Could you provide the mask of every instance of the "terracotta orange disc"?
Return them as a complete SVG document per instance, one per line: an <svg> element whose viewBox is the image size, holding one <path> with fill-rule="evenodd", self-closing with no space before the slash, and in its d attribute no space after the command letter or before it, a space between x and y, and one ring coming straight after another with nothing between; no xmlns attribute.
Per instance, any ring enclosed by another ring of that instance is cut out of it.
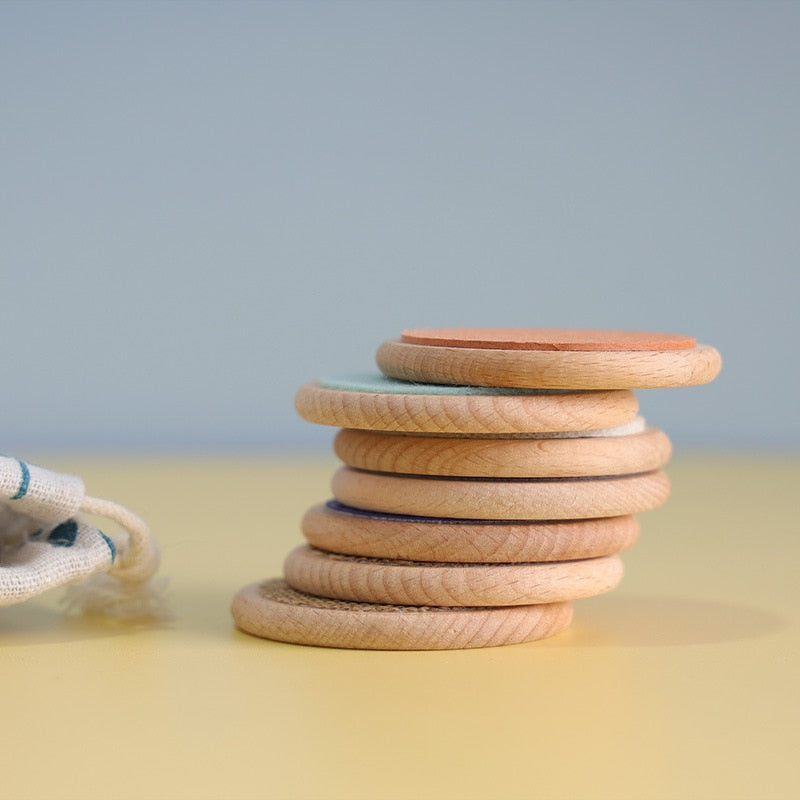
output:
<svg viewBox="0 0 800 800"><path fill-rule="evenodd" d="M631 331L538 328L444 328L440 329L416 329L403 331L401 340L406 343L426 345L488 349L575 351L619 351L688 349L696 346L696 340L692 337L681 335Z"/></svg>

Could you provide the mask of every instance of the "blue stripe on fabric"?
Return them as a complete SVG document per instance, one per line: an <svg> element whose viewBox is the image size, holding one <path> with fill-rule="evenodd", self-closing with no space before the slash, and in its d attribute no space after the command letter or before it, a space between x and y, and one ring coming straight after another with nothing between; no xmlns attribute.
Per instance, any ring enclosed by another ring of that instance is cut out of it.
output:
<svg viewBox="0 0 800 800"><path fill-rule="evenodd" d="M48 542L54 546L63 547L73 547L78 531L78 525L73 519L60 524L52 530L48 536Z"/></svg>
<svg viewBox="0 0 800 800"><path fill-rule="evenodd" d="M97 531L104 540L110 549L111 553L112 564L114 564L116 559L117 553L117 549L112 539L106 535L101 531Z"/></svg>
<svg viewBox="0 0 800 800"><path fill-rule="evenodd" d="M27 464L25 462L18 459L18 463L22 473L20 485L15 495L10 498L12 500L17 500L22 498L27 494L30 482L30 471Z"/></svg>

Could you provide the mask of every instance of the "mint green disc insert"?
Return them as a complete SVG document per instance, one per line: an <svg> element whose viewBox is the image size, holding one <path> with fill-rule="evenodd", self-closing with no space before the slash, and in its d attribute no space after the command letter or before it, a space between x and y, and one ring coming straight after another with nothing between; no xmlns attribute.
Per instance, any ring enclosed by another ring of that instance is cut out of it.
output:
<svg viewBox="0 0 800 800"><path fill-rule="evenodd" d="M324 388L352 392L388 394L445 395L523 396L528 395L577 394L568 390L548 390L449 385L418 383L390 378L380 373L365 373L337 376L322 377L317 383Z"/></svg>
<svg viewBox="0 0 800 800"><path fill-rule="evenodd" d="M625 390L579 392L526 389L424 384L389 378L380 374L358 373L339 377L327 377L300 387L295 398L296 409L303 418L314 423L365 430L418 433L433 435L523 435L541 432L588 431L624 425L634 421L638 411L638 401L632 392Z"/></svg>

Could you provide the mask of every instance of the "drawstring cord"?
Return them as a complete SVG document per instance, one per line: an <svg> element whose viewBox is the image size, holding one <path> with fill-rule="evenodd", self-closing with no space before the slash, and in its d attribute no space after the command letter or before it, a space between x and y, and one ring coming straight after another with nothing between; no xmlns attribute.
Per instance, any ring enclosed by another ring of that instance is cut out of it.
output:
<svg viewBox="0 0 800 800"><path fill-rule="evenodd" d="M146 581L154 575L159 566L159 551L149 527L141 517L121 505L105 499L84 496L80 509L83 512L107 518L119 524L128 534L127 544L119 548L115 562L110 573L123 580L130 581Z"/></svg>
<svg viewBox="0 0 800 800"><path fill-rule="evenodd" d="M68 611L79 613L97 613L120 618L148 618L167 619L172 616L166 596L166 578L153 578L159 566L160 557L158 548L148 526L141 517L121 505L104 499L84 496L79 507L81 512L106 518L118 524L128 534L124 540L113 540L117 551L113 566L107 573L100 573L67 587L63 602Z"/></svg>

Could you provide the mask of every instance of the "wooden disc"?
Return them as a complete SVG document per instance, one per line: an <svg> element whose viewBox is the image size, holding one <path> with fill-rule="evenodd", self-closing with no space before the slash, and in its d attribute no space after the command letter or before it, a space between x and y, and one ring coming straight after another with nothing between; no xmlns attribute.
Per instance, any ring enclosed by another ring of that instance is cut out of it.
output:
<svg viewBox="0 0 800 800"><path fill-rule="evenodd" d="M629 436L607 437L523 439L489 438L444 438L344 429L339 432L334 441L334 452L346 465L364 470L415 475L509 478L608 476L644 472L660 468L668 462L671 451L670 441L663 432L649 427L644 433Z"/></svg>
<svg viewBox="0 0 800 800"><path fill-rule="evenodd" d="M291 589L283 579L273 579L244 587L235 596L232 605L232 616L241 630L260 637L290 643L328 647L380 650L439 650L487 647L534 641L554 635L568 626L572 618L572 606L567 603L491 608L426 608L355 603L316 597Z"/></svg>
<svg viewBox="0 0 800 800"><path fill-rule="evenodd" d="M612 351L684 349L696 347L696 340L691 336L649 332L606 330L535 328L446 328L442 329L419 329L402 331L401 341L409 343L427 345L479 348L529 350L582 351Z"/></svg>
<svg viewBox="0 0 800 800"><path fill-rule="evenodd" d="M576 390L667 388L703 384L714 379L721 369L721 357L714 348L706 345L678 349L597 351L587 350L560 351L457 347L414 344L400 341L386 341L379 347L376 357L377 364L386 375L397 379L442 384L462 384L480 386Z"/></svg>
<svg viewBox="0 0 800 800"><path fill-rule="evenodd" d="M586 430L622 425L636 418L639 403L631 391L557 392L487 390L479 387L422 387L375 376L370 381L350 382L353 389L315 382L301 387L295 397L295 408L303 418L311 422L345 428L421 433L500 434Z"/></svg>
<svg viewBox="0 0 800 800"><path fill-rule="evenodd" d="M284 563L285 579L291 587L314 595L350 601L419 606L513 606L576 600L604 593L618 585L624 571L619 555L582 560L519 564L453 564L369 559L326 552L304 545L292 551Z"/></svg>
<svg viewBox="0 0 800 800"><path fill-rule="evenodd" d="M459 520L446 518L406 516L359 510L332 501L311 507L302 518L302 532L310 544L321 549L346 554L382 559L466 563L510 563L556 561L592 558L623 552L635 543L641 530L638 520L632 515L571 521L523 521Z"/></svg>
<svg viewBox="0 0 800 800"><path fill-rule="evenodd" d="M356 470L349 467L342 467L333 474L332 485L334 497L342 504L361 509L389 513L462 519L539 520L579 519L628 515L654 509L668 499L669 483L666 473L659 471L610 478L534 479L501 480L402 476Z"/></svg>
<svg viewBox="0 0 800 800"><path fill-rule="evenodd" d="M536 439L555 438L559 439L574 438L624 436L642 433L647 427L646 421L642 416L638 415L629 422L622 425L607 428L569 431L542 431L518 433L488 434L469 433L471 434L433 433L427 432L421 435L428 437L453 438L488 438L517 439ZM393 432L400 434L404 432ZM394 433L388 431L384 433Z"/></svg>

